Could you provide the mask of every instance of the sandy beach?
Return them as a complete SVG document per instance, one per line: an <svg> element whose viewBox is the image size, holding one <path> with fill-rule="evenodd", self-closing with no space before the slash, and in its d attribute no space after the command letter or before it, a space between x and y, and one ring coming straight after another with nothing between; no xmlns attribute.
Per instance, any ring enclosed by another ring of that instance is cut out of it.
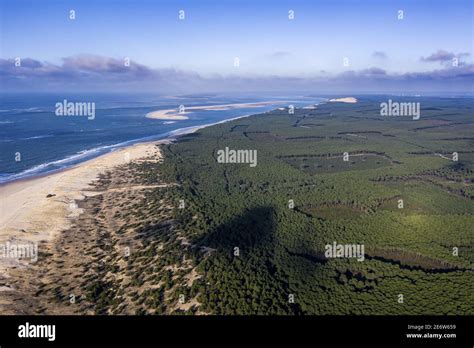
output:
<svg viewBox="0 0 474 348"><path fill-rule="evenodd" d="M83 199L88 195L93 194L88 192L89 185L97 179L99 175L120 165L153 155L160 159L159 149L156 145L165 141L138 144L111 152L59 172L35 178L17 181L0 186L0 194L2 198L0 202L0 244L9 241L37 243L44 241L49 242L60 232L69 228L71 224L71 219L82 213L75 202ZM4 272L6 267L16 265L13 260L6 258L0 258L0 275Z"/></svg>
<svg viewBox="0 0 474 348"><path fill-rule="evenodd" d="M209 124L179 129L171 133L169 138L163 140L137 144L114 151L58 172L28 179L24 179L1 185L0 186L0 245L9 241L37 243L52 241L60 232L69 229L73 220L82 212L76 202L95 193L87 189L100 175L120 165L139 160L141 158L153 156L161 158L160 150L156 145L174 140L181 135L194 132L202 128L250 116L245 115ZM274 100L256 103L247 103L189 107L187 110L223 110L243 108L257 108L276 103ZM169 119L176 117L186 117L181 115L172 115L178 110L170 109L157 111L147 114L148 118ZM9 266L17 266L22 263L5 258L0 258L0 276Z"/></svg>
<svg viewBox="0 0 474 348"><path fill-rule="evenodd" d="M184 128L173 132L168 139L163 140L137 144L114 151L58 172L28 179L24 179L5 184L0 186L0 244L10 241L22 241L36 243L52 241L59 232L66 230L71 226L71 220L82 212L77 206L76 201L81 200L94 193L88 191L88 187L103 173L123 164L135 161L141 158L153 156L162 158L157 145L174 140L181 135L194 132L202 128L248 116L244 115L214 123ZM253 103L190 107L191 110L202 109L220 110L233 108L254 107L261 107L275 102L264 102L260 103ZM19 264L9 259L0 258L0 275L9 266ZM161 110L156 112L167 114L171 110ZM146 117L157 118L151 116Z"/></svg>
<svg viewBox="0 0 474 348"><path fill-rule="evenodd" d="M204 110L211 110L218 111L234 109L247 108L257 108L277 103L281 103L283 101L265 101L267 102L247 103L225 104L221 105L203 106L199 106L185 107L184 112L179 112L179 109L171 109L159 110L148 113L145 117L150 118L164 120L185 120L189 118L185 116L189 111Z"/></svg>
<svg viewBox="0 0 474 348"><path fill-rule="evenodd" d="M161 154L157 145L167 143L182 135L194 132L211 124L207 124L179 129L171 133L167 139L137 144L119 149L57 172L36 177L23 179L0 185L0 246L6 245L7 242L19 244L33 243L37 245L43 242L52 242L59 233L69 229L75 219L83 211L78 207L77 202L97 193L89 189L100 175L121 165L151 157L161 160ZM7 269L11 267L26 266L29 261L0 257L0 276L8 277ZM229 119L217 123L231 121Z"/></svg>

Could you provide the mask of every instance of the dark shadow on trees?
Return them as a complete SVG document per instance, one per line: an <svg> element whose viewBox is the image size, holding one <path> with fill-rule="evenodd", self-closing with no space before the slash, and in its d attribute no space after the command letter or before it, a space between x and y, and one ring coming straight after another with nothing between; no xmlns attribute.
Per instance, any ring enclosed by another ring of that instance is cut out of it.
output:
<svg viewBox="0 0 474 348"><path fill-rule="evenodd" d="M266 249L274 248L274 234L276 230L275 212L272 207L258 207L249 209L244 213L234 218L228 222L219 226L214 230L197 239L194 243L200 246L207 247L219 250L233 250L234 246L242 250L250 250L262 246Z"/></svg>
<svg viewBox="0 0 474 348"><path fill-rule="evenodd" d="M206 298L206 309L218 314L300 314L301 310L298 304L289 304L288 299L289 291L287 277L279 271L278 250L282 248L278 245L276 236L277 226L276 212L273 207L263 206L248 209L232 219L193 241L193 244L201 248L210 248L215 249L211 257L206 258L200 266L202 271L206 272L206 284L202 293ZM234 255L234 251L235 247L239 248L239 256Z"/></svg>

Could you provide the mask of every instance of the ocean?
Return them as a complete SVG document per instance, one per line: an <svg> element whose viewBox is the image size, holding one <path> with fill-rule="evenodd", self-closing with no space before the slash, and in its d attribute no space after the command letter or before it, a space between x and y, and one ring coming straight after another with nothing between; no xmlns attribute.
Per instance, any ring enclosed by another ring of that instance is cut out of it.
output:
<svg viewBox="0 0 474 348"><path fill-rule="evenodd" d="M203 95L179 96L164 96L125 94L2 94L0 101L0 184L57 171L90 159L119 148L141 142L163 139L192 127L216 123L242 116L261 113L280 107L286 107L291 104L298 108L316 104L325 99L314 97L296 96L286 97L271 95L254 97L242 96ZM276 103L256 108L244 108L224 110L196 110L185 115L190 119L175 121L145 118L146 114L152 111L164 109L175 109L182 105L186 107L242 103L254 103L271 100ZM95 103L95 115L93 119L81 116L56 116L55 105L64 101Z"/></svg>

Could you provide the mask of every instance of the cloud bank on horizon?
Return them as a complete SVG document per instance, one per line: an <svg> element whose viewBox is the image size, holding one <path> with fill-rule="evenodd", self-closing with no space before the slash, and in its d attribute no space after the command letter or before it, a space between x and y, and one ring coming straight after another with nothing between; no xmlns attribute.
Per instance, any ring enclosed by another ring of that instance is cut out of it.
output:
<svg viewBox="0 0 474 348"><path fill-rule="evenodd" d="M204 77L195 72L168 68L164 69L152 68L130 60L126 67L121 59L84 54L76 56L63 58L62 64L58 65L29 58L21 59L21 66L15 66L15 59L0 59L0 77L9 90L43 90L60 91L64 90L75 91L128 91L175 92L181 93L210 91L236 92L251 91L287 91L291 90L335 93L347 91L371 92L415 92L419 91L434 92L438 91L451 92L472 92L474 77L474 65L460 62L458 66L448 66L426 72L390 73L383 69L374 67L357 71L349 70L335 74L323 72L313 76L299 77L271 75L251 76L241 76L237 75ZM440 50L425 58L419 58L444 62L447 60L438 58ZM444 57L451 57L453 53L447 53Z"/></svg>
<svg viewBox="0 0 474 348"><path fill-rule="evenodd" d="M473 93L474 67L472 60L472 5L470 0L434 0L338 1L322 0L318 2L295 0L220 2L216 0L184 1L177 3L171 0L149 1L73 1L51 0L41 2L30 0L0 0L1 29L0 52L0 87L2 91L143 91L170 93L270 91L311 91L319 93L435 92Z"/></svg>

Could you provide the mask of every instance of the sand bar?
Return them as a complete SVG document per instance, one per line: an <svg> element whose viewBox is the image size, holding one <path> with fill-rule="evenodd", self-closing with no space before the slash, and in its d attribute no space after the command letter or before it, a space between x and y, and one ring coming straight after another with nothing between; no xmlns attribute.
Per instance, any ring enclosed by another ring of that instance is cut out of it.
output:
<svg viewBox="0 0 474 348"><path fill-rule="evenodd" d="M359 101L356 98L352 97L343 97L345 98L340 98L332 99L328 100L331 102L335 102L352 103L356 103Z"/></svg>
<svg viewBox="0 0 474 348"><path fill-rule="evenodd" d="M184 112L179 112L179 108L173 109L168 109L153 111L146 114L146 118L150 118L164 120L184 120L189 118L185 115L190 111L201 110L209 111L211 110L218 111L245 108L257 108L278 103L282 103L285 101L264 101L266 102L246 103L227 104L217 105L197 106L185 107Z"/></svg>

